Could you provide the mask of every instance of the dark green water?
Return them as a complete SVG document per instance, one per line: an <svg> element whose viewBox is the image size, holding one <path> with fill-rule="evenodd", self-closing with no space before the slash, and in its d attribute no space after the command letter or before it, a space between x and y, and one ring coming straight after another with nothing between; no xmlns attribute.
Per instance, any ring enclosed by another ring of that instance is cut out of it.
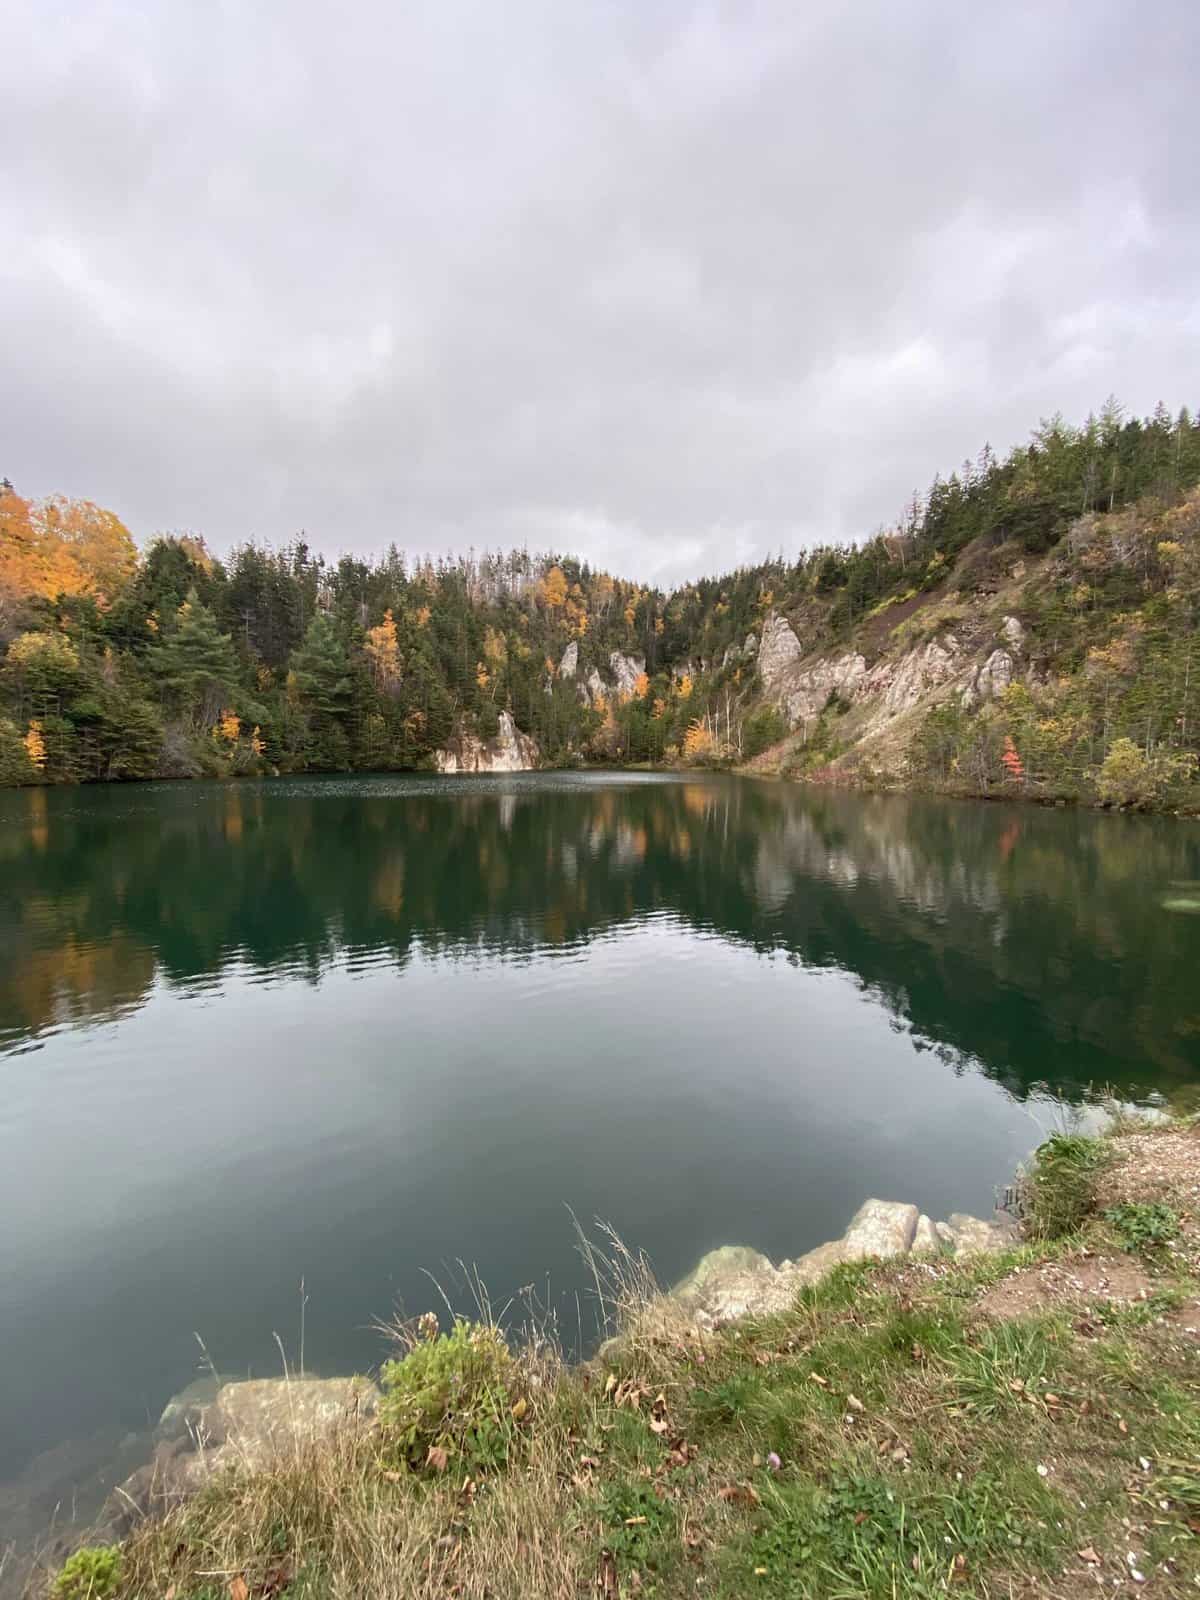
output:
<svg viewBox="0 0 1200 1600"><path fill-rule="evenodd" d="M277 1373L276 1332L298 1354L303 1279L308 1367L335 1373L378 1359L373 1317L434 1303L425 1267L450 1283L456 1258L476 1264L498 1303L533 1282L573 1335L592 1321L568 1212L607 1219L670 1280L718 1242L750 1242L780 1257L837 1234L866 1193L918 1201L928 1212L990 1211L994 1190L1053 1121L1046 1087L1076 1099L1107 1083L1130 1099L1184 1093L1200 1081L1200 830L1196 824L899 798L862 798L733 779L525 775L501 779L355 779L0 794L0 1481L0 1512L53 1497L196 1374L198 1333L221 1371Z"/></svg>

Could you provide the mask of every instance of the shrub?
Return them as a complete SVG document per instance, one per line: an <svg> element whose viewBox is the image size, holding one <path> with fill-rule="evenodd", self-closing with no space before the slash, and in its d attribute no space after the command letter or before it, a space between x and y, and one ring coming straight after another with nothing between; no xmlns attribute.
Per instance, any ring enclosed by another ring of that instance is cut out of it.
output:
<svg viewBox="0 0 1200 1600"><path fill-rule="evenodd" d="M504 1463L517 1432L514 1409L520 1414L524 1403L514 1398L519 1382L518 1368L500 1332L493 1327L458 1320L450 1333L421 1339L403 1359L386 1362L380 1375L384 1393L379 1412L387 1456L416 1470L445 1468L450 1456L461 1455L473 1469Z"/></svg>
<svg viewBox="0 0 1200 1600"><path fill-rule="evenodd" d="M1030 1236L1042 1240L1056 1239L1075 1231L1092 1211L1095 1197L1095 1176L1109 1156L1103 1140L1072 1134L1056 1134L1040 1146L1035 1155L1035 1165L1020 1187L1019 1198Z"/></svg>
<svg viewBox="0 0 1200 1600"><path fill-rule="evenodd" d="M1097 791L1104 802L1119 805L1148 805L1160 800L1171 785L1192 776L1195 760L1190 754L1174 754L1160 750L1148 755L1131 739L1123 737L1114 741L1096 775Z"/></svg>
<svg viewBox="0 0 1200 1600"><path fill-rule="evenodd" d="M75 1552L66 1562L56 1578L53 1589L54 1600L104 1600L115 1593L120 1578L121 1552L117 1545L83 1547Z"/></svg>

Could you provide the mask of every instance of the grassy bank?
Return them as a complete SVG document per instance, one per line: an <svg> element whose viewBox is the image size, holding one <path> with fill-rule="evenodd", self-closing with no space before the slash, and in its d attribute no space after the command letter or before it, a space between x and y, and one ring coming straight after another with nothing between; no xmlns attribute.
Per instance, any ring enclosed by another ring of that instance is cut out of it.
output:
<svg viewBox="0 0 1200 1600"><path fill-rule="evenodd" d="M609 1359L572 1370L543 1345L514 1354L486 1327L436 1336L428 1323L407 1330L411 1353L386 1370L380 1417L322 1442L301 1443L269 1471L228 1471L164 1519L144 1523L65 1593L118 1596L200 1600L288 1597L747 1596L781 1597L1074 1596L1102 1591L1197 1594L1200 1575L1200 1135L1192 1124L1052 1141L1024 1195L1029 1242L1006 1254L959 1261L942 1258L841 1267L779 1316L700 1335L669 1303L648 1303L636 1273L621 1275L626 1332Z"/></svg>

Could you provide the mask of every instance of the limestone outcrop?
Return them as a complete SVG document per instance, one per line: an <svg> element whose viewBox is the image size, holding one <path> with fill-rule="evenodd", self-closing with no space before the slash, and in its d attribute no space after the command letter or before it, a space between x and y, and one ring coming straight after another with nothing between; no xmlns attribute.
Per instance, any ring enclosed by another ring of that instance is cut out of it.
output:
<svg viewBox="0 0 1200 1600"><path fill-rule="evenodd" d="M460 725L446 746L436 753L437 770L444 774L479 773L508 773L536 769L540 764L540 750L535 740L519 730L510 712L500 712L498 733L486 741L464 725Z"/></svg>
<svg viewBox="0 0 1200 1600"><path fill-rule="evenodd" d="M616 691L622 697L629 697L634 694L638 680L645 672L645 658L622 654L615 650L610 653L609 662L610 670Z"/></svg>
<svg viewBox="0 0 1200 1600"><path fill-rule="evenodd" d="M758 651L758 669L760 677L768 694L773 694L783 687L791 668L801 661L803 652L800 642L792 628L782 616L772 613L765 619Z"/></svg>

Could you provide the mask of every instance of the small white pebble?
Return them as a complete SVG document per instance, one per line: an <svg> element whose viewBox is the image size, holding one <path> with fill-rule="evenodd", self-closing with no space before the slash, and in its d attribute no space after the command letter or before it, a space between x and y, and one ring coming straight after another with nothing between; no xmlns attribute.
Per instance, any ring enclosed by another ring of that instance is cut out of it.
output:
<svg viewBox="0 0 1200 1600"><path fill-rule="evenodd" d="M1149 1459L1144 1457L1139 1457L1139 1464L1143 1472L1148 1473L1151 1467L1151 1463Z"/></svg>
<svg viewBox="0 0 1200 1600"><path fill-rule="evenodd" d="M1039 1476L1044 1478L1049 1475L1049 1469L1046 1465L1038 1463L1036 1470Z"/></svg>

